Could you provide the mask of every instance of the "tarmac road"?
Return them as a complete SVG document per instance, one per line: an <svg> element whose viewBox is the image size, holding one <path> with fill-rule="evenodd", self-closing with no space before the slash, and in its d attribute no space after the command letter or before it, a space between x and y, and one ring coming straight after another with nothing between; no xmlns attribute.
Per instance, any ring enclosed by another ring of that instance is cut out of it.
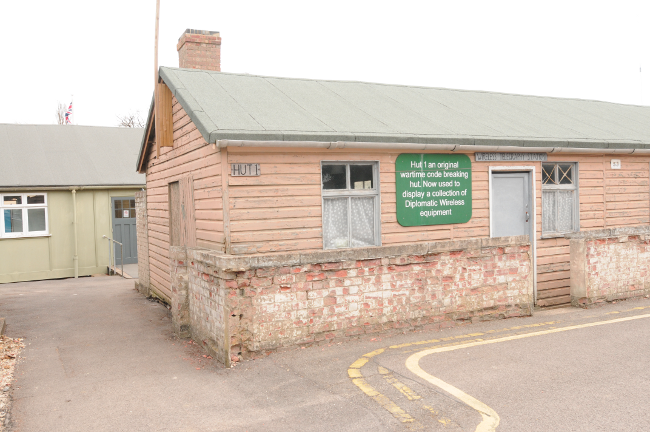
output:
<svg viewBox="0 0 650 432"><path fill-rule="evenodd" d="M133 281L111 276L0 285L0 315L7 318L7 335L25 338L26 345L13 389L12 428L16 431L356 431L438 430L443 431L644 431L650 429L648 358L650 354L650 299L626 301L590 310L567 308L537 312L534 317L467 325L437 332L414 332L388 338L368 337L352 342L290 350L225 369L194 344L173 337L169 311L162 305L143 298L133 288Z"/></svg>

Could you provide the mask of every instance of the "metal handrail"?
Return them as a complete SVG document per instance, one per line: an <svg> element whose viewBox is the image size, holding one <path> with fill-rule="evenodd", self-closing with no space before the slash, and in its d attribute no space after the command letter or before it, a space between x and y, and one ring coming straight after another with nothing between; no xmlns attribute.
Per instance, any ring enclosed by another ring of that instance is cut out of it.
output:
<svg viewBox="0 0 650 432"><path fill-rule="evenodd" d="M111 246L111 242L115 243L119 245L120 245L121 259L121 274L123 278L125 278L124 274L123 263L123 244L114 240L110 238L105 235L101 236L109 241L109 276L110 274L111 265L112 265L113 271L114 274L115 272L115 257L112 253L113 248Z"/></svg>

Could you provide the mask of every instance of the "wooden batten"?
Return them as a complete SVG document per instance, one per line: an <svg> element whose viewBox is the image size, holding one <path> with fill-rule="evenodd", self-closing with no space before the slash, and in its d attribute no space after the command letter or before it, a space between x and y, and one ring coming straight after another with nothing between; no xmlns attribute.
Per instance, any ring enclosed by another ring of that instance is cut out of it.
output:
<svg viewBox="0 0 650 432"><path fill-rule="evenodd" d="M172 94L168 86L165 83L161 82L157 84L156 114L155 120L156 142L158 149L162 147L173 147L173 130L172 107Z"/></svg>
<svg viewBox="0 0 650 432"><path fill-rule="evenodd" d="M182 225L180 228L181 244L188 247L196 247L196 227L194 199L194 181L191 173L179 179L181 215Z"/></svg>
<svg viewBox="0 0 650 432"><path fill-rule="evenodd" d="M169 229L169 246L178 246L182 245L181 234L182 220L181 213L181 202L179 182L171 182L168 186L168 204L169 210L168 214L169 219L168 223Z"/></svg>
<svg viewBox="0 0 650 432"><path fill-rule="evenodd" d="M221 171L222 193L223 222L224 244L224 250L226 254L232 253L231 245L230 220L229 183L230 179L229 174L228 147L220 148L221 156Z"/></svg>

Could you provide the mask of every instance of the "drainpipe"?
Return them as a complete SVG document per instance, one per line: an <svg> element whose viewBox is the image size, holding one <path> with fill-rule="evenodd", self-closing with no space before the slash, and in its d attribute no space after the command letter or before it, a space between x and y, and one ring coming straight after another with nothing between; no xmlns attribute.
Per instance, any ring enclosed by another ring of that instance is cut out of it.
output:
<svg viewBox="0 0 650 432"><path fill-rule="evenodd" d="M77 229L77 216L76 193L76 189L72 189L73 209L73 213L74 235L74 256L73 260L74 264L74 277L78 279L78 249L77 234L78 236Z"/></svg>

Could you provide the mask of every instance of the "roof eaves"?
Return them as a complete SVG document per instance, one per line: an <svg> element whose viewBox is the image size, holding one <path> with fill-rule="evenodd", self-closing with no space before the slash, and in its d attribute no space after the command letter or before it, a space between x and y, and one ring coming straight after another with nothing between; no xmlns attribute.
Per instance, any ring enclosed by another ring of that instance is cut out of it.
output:
<svg viewBox="0 0 650 432"><path fill-rule="evenodd" d="M594 149L605 149L610 148L608 141L598 140L591 140L569 139L566 146L568 148Z"/></svg>
<svg viewBox="0 0 650 432"><path fill-rule="evenodd" d="M350 142L373 143L385 143L394 144L394 148L399 150L401 144L461 145L466 146L489 147L551 148L584 149L650 149L650 144L636 141L618 141L614 142L602 140L583 140L575 139L571 140L546 138L471 136L445 135L371 134L367 133L343 135L338 133L320 132L316 133L302 132L264 132L231 130L227 131L222 130L211 134L212 142L219 140L248 141L270 141L301 142L305 143L305 147L309 147L311 142L315 148L324 142Z"/></svg>
<svg viewBox="0 0 650 432"><path fill-rule="evenodd" d="M608 144L608 148L613 149L645 149L650 148L650 144L644 144L640 142L611 142L611 140Z"/></svg>
<svg viewBox="0 0 650 432"><path fill-rule="evenodd" d="M201 106L192 95L190 91L186 89L182 81L174 74L174 69L161 67L159 74L183 108L202 135L205 140L209 143L213 143L217 141L211 140L211 134L219 129L217 127Z"/></svg>
<svg viewBox="0 0 650 432"><path fill-rule="evenodd" d="M208 143L215 143L219 140L240 140L263 141L292 141L285 139L287 135L281 132L265 131L252 131L230 130L215 130L210 133ZM312 139L308 140L312 142ZM326 140L330 142L330 139ZM298 139L293 141L299 141Z"/></svg>

